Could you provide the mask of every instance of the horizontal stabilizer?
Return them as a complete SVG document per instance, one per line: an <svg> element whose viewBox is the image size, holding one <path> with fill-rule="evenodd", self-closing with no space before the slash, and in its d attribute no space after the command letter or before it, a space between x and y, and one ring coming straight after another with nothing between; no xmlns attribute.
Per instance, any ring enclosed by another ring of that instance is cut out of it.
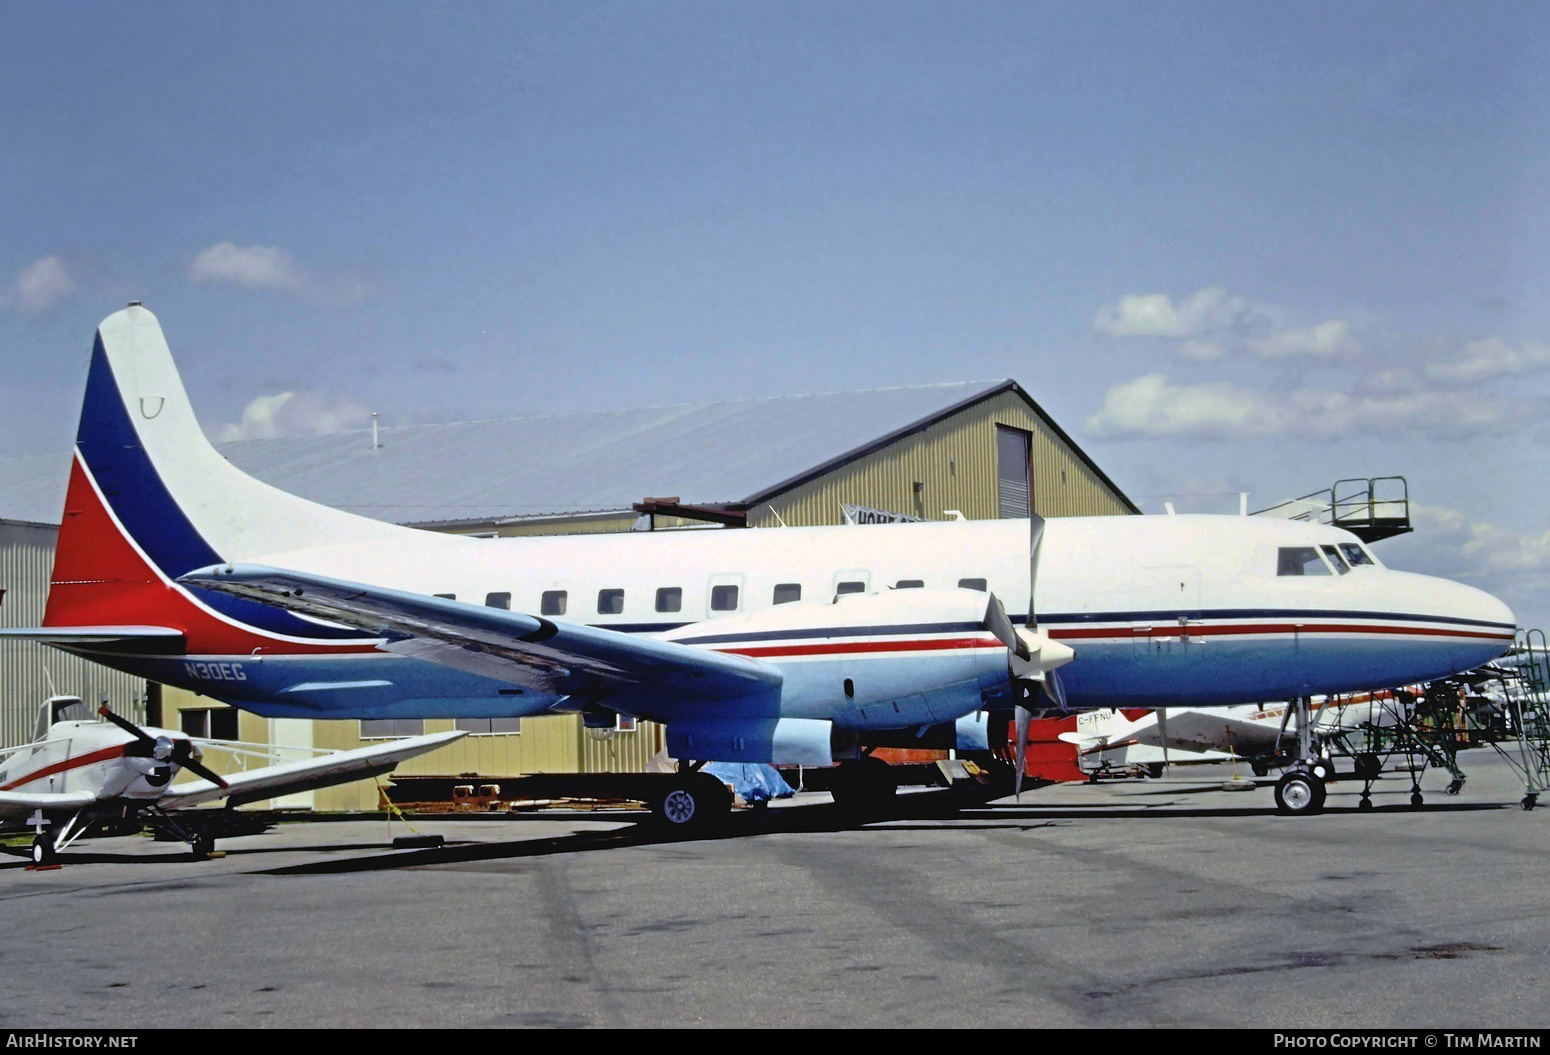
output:
<svg viewBox="0 0 1550 1055"><path fill-rule="evenodd" d="M65 648L91 646L94 651L117 651L162 654L177 654L184 650L185 636L182 631L168 627L121 625L81 626L0 628L0 640L30 640Z"/></svg>

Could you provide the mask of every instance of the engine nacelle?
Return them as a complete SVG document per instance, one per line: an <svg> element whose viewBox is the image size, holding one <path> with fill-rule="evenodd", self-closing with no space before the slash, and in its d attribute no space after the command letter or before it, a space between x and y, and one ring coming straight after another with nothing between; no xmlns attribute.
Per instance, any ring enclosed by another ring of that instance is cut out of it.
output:
<svg viewBox="0 0 1550 1055"><path fill-rule="evenodd" d="M984 592L962 589L903 589L874 594L843 595L831 603L794 603L688 625L663 635L664 639L691 646L744 655L780 665L784 677L778 718L830 722L840 730L898 729L950 723L988 705L1009 706L1014 699L1006 645L990 627L990 614L1000 603Z"/></svg>
<svg viewBox="0 0 1550 1055"><path fill-rule="evenodd" d="M832 763L831 742L833 724L828 721L798 718L758 719L737 719L683 720L670 722L666 729L667 751L674 757L682 759L812 766L827 766Z"/></svg>

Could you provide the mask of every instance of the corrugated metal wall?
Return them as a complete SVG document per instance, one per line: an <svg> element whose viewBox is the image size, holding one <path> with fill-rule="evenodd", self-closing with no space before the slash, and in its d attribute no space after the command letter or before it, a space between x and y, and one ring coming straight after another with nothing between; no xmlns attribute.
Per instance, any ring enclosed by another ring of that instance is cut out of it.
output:
<svg viewBox="0 0 1550 1055"><path fill-rule="evenodd" d="M956 509L971 520L997 517L996 424L1027 430L1031 434L1034 511L1046 516L1108 515L1130 513L1123 500L1014 392L1007 392L954 414L919 432L777 497L773 503L778 521L767 504L750 511L750 524L761 527L841 524L841 504L849 503L944 520L946 511Z"/></svg>
<svg viewBox="0 0 1550 1055"><path fill-rule="evenodd" d="M665 745L664 727L655 723L640 721L632 732L614 731L604 738L581 727L579 717L576 721L579 738L579 749L582 759L581 772L644 772L649 762Z"/></svg>
<svg viewBox="0 0 1550 1055"><path fill-rule="evenodd" d="M94 704L104 692L117 712L143 723L146 682L36 643L0 640L0 747L31 741L40 704L51 694L74 694ZM40 625L43 618L58 528L0 520L0 588L6 591L0 606L0 624L15 627Z"/></svg>

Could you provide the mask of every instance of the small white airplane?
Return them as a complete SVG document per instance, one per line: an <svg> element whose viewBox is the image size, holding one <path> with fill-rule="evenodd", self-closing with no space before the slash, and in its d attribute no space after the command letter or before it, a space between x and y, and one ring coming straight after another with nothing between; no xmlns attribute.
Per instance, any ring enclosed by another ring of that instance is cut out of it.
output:
<svg viewBox="0 0 1550 1055"><path fill-rule="evenodd" d="M1061 740L1074 745L1080 758L1089 765L1096 764L1100 770L1141 765L1149 767L1247 760L1257 776L1265 776L1279 757L1293 753L1298 738L1288 719L1294 709L1286 704L1250 704L1218 708L1173 707L1151 711L1105 709L1080 713L1076 731L1058 734ZM1385 720L1384 702L1368 694L1320 699L1310 702L1311 732L1316 740L1341 731L1359 728L1364 723L1378 724Z"/></svg>
<svg viewBox="0 0 1550 1055"><path fill-rule="evenodd" d="M332 786L389 772L402 760L436 749L466 734L460 731L424 735L221 776L203 765L204 748L240 748L245 745L192 738L181 732L134 724L102 706L94 718L80 697L60 696L46 700L39 717L39 735L33 743L0 750L0 826L24 825L36 831L31 851L34 864L51 864L58 854L98 822L150 819L189 842L196 854L206 855L212 850L226 810L186 810L194 805L224 799L229 807L306 790ZM175 785L171 782L185 768L205 779Z"/></svg>
<svg viewBox="0 0 1550 1055"><path fill-rule="evenodd" d="M326 719L620 713L665 724L668 752L682 760L845 766L842 796L857 802L892 793L892 777L865 752L891 736L926 747L986 747L987 713L1017 717L1017 769L1036 692L1053 708L1219 706L1409 684L1480 665L1510 647L1516 622L1498 599L1460 583L1385 569L1353 534L1329 526L1281 519L1215 516L1130 516L476 539L394 526L317 505L250 478L220 456L201 431L155 316L136 304L103 320L94 345L44 627L10 630L152 680L190 689L266 716ZM725 808L692 771L664 801L663 815L682 824Z"/></svg>

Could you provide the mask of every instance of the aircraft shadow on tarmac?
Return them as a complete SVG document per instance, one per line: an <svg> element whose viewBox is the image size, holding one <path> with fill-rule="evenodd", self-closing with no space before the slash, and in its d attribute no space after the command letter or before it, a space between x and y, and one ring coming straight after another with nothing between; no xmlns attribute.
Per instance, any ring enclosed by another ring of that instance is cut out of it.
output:
<svg viewBox="0 0 1550 1055"><path fill-rule="evenodd" d="M329 874L451 865L650 846L756 838L769 835L862 832L874 827L889 831L949 831L1032 830L1073 821L1266 817L1273 812L1262 806L1220 807L1137 806L1121 802L1041 806L1035 803L1000 800L967 806L943 792L901 796L888 813L861 820L839 807L824 803L784 809L739 811L714 829L692 833L669 832L644 814L624 811L591 815L598 821L625 821L620 828L569 833L553 837L484 842L450 842L440 846L405 850L390 843L325 843L285 848L289 851L348 854L299 864L253 869L257 874L284 875ZM1327 815L1466 812L1507 808L1499 802L1449 802L1412 807L1408 805L1377 805L1366 811L1335 805L1324 808ZM205 860L193 854L97 853L84 849L70 853L61 864L158 864L183 860L191 864ZM467 815L453 815L457 821L480 820L496 825L511 820L573 822L575 814ZM24 869L31 861L26 847L0 847L0 853L15 858L14 863L0 864L0 871ZM276 847L256 846L224 851L227 859L262 858L277 852ZM1185 794L1200 788L1148 789L1147 795ZM436 817L421 817L421 824L433 829ZM1288 824L1306 823L1306 818L1286 818Z"/></svg>
<svg viewBox="0 0 1550 1055"><path fill-rule="evenodd" d="M271 875L307 875L434 866L648 846L745 839L778 834L864 832L872 827L888 831L948 831L1033 830L1075 820L1094 821L1132 819L1264 817L1272 812L1262 807L1177 808L1162 812L1155 808L1097 804L1043 807L1024 803L997 802L966 807L933 794L903 796L890 813L862 821L838 807L826 803L787 809L738 812L715 830L689 834L666 831L649 818L614 830L571 833L559 837L484 843L451 843L438 847L368 856L326 860L259 870ZM1450 803L1419 807L1420 811L1432 813L1504 809L1502 803ZM1355 808L1325 807L1328 814L1374 815L1418 811L1410 806L1379 806L1363 812ZM1287 824L1304 823L1303 818L1286 818ZM618 814L622 820L639 814Z"/></svg>

